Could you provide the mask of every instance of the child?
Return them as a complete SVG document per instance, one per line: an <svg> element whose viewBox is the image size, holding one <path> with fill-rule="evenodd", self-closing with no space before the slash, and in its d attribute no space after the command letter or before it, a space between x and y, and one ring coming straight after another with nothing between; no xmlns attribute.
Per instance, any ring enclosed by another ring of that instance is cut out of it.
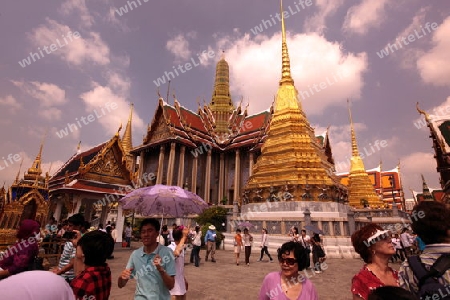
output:
<svg viewBox="0 0 450 300"><path fill-rule="evenodd" d="M243 246L242 238L240 229L236 229L236 234L234 238L234 250L236 261L236 265L239 265L239 258L241 250Z"/></svg>
<svg viewBox="0 0 450 300"><path fill-rule="evenodd" d="M111 287L111 272L106 260L112 254L114 246L114 242L111 236L101 231L94 231L86 233L78 242L76 254L77 258L84 260L85 269L70 282L76 299L90 299L92 295L94 300L106 300L109 298Z"/></svg>

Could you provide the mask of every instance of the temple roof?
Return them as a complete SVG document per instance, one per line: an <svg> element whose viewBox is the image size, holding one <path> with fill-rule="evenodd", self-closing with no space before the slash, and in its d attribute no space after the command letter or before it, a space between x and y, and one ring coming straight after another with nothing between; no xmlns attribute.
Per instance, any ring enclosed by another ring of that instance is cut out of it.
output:
<svg viewBox="0 0 450 300"><path fill-rule="evenodd" d="M50 192L74 190L95 193L116 193L120 189L131 183L131 176L125 165L125 161L123 159L124 151L119 137L117 133L113 138L108 141L84 151L75 154L61 167L49 181L49 186Z"/></svg>
<svg viewBox="0 0 450 300"><path fill-rule="evenodd" d="M228 133L216 134L210 119L208 108L199 108L198 114L180 105L178 101L172 106L160 98L155 114L142 145L133 149L132 152L137 153L143 149L176 140L181 143L192 148L197 147L203 143L207 143L214 149L221 151L225 151L233 149L237 147L247 147L255 150L259 149L261 143L266 133L271 117L271 112L267 110L251 115L236 112L230 117L231 123L231 127Z"/></svg>

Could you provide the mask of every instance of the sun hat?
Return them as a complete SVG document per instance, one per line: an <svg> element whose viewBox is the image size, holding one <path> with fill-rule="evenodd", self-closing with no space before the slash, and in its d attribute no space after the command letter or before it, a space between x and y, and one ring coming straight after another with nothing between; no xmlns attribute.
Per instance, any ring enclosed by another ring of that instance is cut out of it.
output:
<svg viewBox="0 0 450 300"><path fill-rule="evenodd" d="M211 225L207 228L210 230L216 230L216 227L213 225Z"/></svg>

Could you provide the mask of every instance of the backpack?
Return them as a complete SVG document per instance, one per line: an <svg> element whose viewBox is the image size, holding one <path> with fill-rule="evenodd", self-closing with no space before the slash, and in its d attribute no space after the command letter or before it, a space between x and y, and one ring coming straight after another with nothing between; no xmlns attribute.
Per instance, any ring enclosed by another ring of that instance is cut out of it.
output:
<svg viewBox="0 0 450 300"><path fill-rule="evenodd" d="M442 254L435 262L431 267L429 272L421 261L419 256L412 256L408 257L408 261L411 268L414 274L419 281L418 285L419 289L417 295L421 300L436 299L442 300L446 299L450 299L450 283L445 285L438 282L437 278L441 277L450 267L450 254Z"/></svg>

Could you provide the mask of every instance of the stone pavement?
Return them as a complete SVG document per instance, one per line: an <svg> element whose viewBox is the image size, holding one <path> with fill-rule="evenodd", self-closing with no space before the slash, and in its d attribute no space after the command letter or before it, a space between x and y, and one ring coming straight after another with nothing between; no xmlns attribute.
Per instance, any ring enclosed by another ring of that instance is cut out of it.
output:
<svg viewBox="0 0 450 300"><path fill-rule="evenodd" d="M279 270L278 262L268 263L267 256L263 262L255 262L259 257L259 247L254 247L250 262L250 266L246 266L243 262L243 253L241 253L241 264L237 266L234 259L234 253L230 250L216 250L216 263L204 262L205 250L201 250L200 254L201 260L200 267L196 268L193 264L189 264L189 251L186 256L185 275L189 284L188 299L221 300L227 300L244 299L249 300L257 298L262 281L267 273ZM320 274L314 274L309 270L307 271L316 287L320 300L347 300L352 298L350 292L351 277L359 271L363 263L360 259L329 259L326 261L328 269ZM117 247L113 259L108 261L111 268L113 281L110 300L118 300L133 299L135 287L135 280L130 280L125 288L119 289L117 285L118 276L125 267L132 250ZM133 242L133 250L140 246L140 242ZM398 265L393 266L397 269Z"/></svg>

